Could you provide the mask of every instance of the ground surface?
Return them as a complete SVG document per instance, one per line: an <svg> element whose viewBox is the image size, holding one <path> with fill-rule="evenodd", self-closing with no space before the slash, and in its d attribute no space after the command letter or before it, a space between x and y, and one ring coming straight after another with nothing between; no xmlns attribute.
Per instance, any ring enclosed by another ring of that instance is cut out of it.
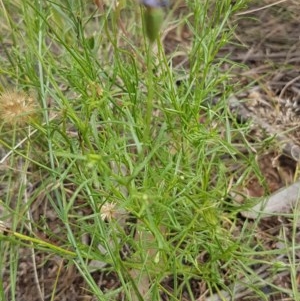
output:
<svg viewBox="0 0 300 301"><path fill-rule="evenodd" d="M277 190L285 185L293 182L297 176L297 161L285 155L275 139L268 149L261 150L259 142L267 136L288 131L286 135L296 144L300 144L299 130L300 98L300 8L295 1L287 1L270 8L260 9L258 8L274 1L262 1L259 5L250 5L248 10L256 9L258 11L235 17L239 20L233 43L224 47L219 56L225 56L234 61L245 64L248 68L237 68L233 71L237 76L232 78L233 82L239 82L234 93L237 98L242 101L247 108L267 124L271 124L275 132L269 133L263 129L253 128L249 135L249 141L253 143L261 169L267 181L267 185L263 187L258 184L258 179L250 177L243 192L252 196L260 196ZM55 300L65 301L70 300L86 301L97 300L89 292L88 287L75 267L67 265L58 257L40 252L35 252L37 267L32 266L30 249L24 248L20 254L16 300L21 301L29 300L36 301L40 300L34 273L36 269L42 291L48 301L55 295ZM257 233L258 239L270 250L282 247L278 242L284 230L287 237L291 236L292 226L289 220L282 217L273 217L259 223ZM188 67L186 56L188 51L191 34L186 28L167 31L164 40L166 52L176 51L178 55L174 56L174 65ZM291 275L286 272L270 271L267 266L262 265L252 268L259 275L272 283L285 288L291 287ZM93 277L104 292L117 288L120 284L116 274L107 271L103 268L92 273ZM60 223L53 212L44 212L46 205L36 201L35 207L32 211L33 219L37 221L43 213L48 222L49 232L58 233ZM261 290L269 300L292 300L285 294L274 290L267 283ZM222 300L215 296L205 298L201 297L206 288L204 283L196 279L192 284L196 300ZM251 292L239 286L236 300L266 300L251 296ZM9 279L9 267L7 266L3 276L4 286L9 291L10 284L4 279ZM178 16L185 13L184 3L178 10ZM59 245L59 236L51 237L51 241ZM299 271L294 280L300 287L300 276ZM168 288L173 279L165 280L164 286ZM240 89L251 84L250 88L240 93ZM84 212L85 208L80 204L76 205ZM249 227L254 225L256 221L249 221ZM246 222L241 215L240 224ZM227 279L226 270L223 277ZM189 300L188 294L186 298L181 300ZM120 301L123 296L120 291ZM299 253L295 258L300 259ZM255 145L259 146L256 150Z"/></svg>

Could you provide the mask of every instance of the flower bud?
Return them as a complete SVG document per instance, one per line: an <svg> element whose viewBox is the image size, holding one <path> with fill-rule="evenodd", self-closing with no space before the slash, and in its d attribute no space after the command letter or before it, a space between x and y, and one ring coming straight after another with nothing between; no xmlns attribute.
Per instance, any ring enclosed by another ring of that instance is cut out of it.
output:
<svg viewBox="0 0 300 301"><path fill-rule="evenodd" d="M159 7L152 7L146 6L146 8L144 12L144 21L145 25L146 33L150 41L150 42L154 42L157 38L163 21L164 15L163 9Z"/></svg>

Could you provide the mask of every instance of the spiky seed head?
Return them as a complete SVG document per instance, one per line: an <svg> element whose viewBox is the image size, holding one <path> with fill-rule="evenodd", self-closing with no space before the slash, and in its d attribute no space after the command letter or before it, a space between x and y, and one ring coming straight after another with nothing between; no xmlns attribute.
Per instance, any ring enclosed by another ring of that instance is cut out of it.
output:
<svg viewBox="0 0 300 301"><path fill-rule="evenodd" d="M101 205L100 211L102 221L103 220L110 221L116 217L116 203L112 202L114 203L105 203L102 207Z"/></svg>
<svg viewBox="0 0 300 301"><path fill-rule="evenodd" d="M37 115L38 105L36 100L33 96L21 91L4 91L0 96L0 122L4 122L5 124L23 126L31 123L36 116Z"/></svg>

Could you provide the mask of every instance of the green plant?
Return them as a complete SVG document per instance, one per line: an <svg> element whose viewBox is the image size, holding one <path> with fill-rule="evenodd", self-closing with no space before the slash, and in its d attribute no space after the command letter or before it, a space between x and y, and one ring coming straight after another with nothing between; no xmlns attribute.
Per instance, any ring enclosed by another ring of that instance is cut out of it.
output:
<svg viewBox="0 0 300 301"><path fill-rule="evenodd" d="M0 136L0 144L6 154L3 163L8 165L3 177L8 192L1 202L5 212L3 219L10 228L3 228L2 239L8 243L1 245L1 267L6 267L5 259L9 256L12 261L10 277L10 298L15 301L18 265L18 249L32 248L36 282L40 285L35 256L41 251L59 255L71 265L75 265L87 284L89 292L100 300L116 300L120 289L103 292L93 278L91 262L101 264L102 269L116 273L126 300L158 300L161 293L168 295L170 300L195 299L191 285L191 279L203 280L211 293L222 289L230 291L224 278L224 265L233 275L240 273L239 262L245 260L249 244L243 245L233 234L228 224L233 223L237 212L234 208L228 210L228 188L230 184L229 165L238 160L245 163L245 174L255 166L231 143L238 130L231 128L226 100L234 87L227 85L230 73L222 70L222 65L229 60L217 56L218 51L232 37L226 23L231 15L244 6L245 1L187 1L189 14L176 20L173 10L166 11L166 20L172 20L178 26L187 25L193 36L189 55L189 71L172 67L172 55L166 55L163 42L149 43L142 29L141 9L133 2L111 2L103 12L84 1L12 1L2 1L1 43L6 55L2 57L1 78L1 90L7 90L7 86L36 91L44 121L30 123L27 128L4 129ZM162 284L168 278L172 278L173 287L168 289ZM124 259L123 246L129 246L130 254ZM179 87L176 83L177 79L184 71L185 75ZM51 300L55 300L56 281L51 294ZM212 100L220 95L218 104L213 105ZM90 243L82 242L87 235ZM49 215L55 220L55 228Z"/></svg>

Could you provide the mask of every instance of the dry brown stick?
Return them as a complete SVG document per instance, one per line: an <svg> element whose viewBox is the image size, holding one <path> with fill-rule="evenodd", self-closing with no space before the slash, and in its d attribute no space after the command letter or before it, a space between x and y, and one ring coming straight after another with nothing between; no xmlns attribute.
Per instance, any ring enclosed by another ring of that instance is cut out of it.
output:
<svg viewBox="0 0 300 301"><path fill-rule="evenodd" d="M278 52L274 53L270 53L268 54L260 53L254 53L250 54L246 53L235 55L237 56L232 56L231 59L236 60L243 61L259 59L271 58L275 59L282 58L286 58L287 54L286 52ZM299 53L296 52L292 54L294 55L296 59L298 57Z"/></svg>
<svg viewBox="0 0 300 301"><path fill-rule="evenodd" d="M289 86L290 86L297 81L300 80L300 75L296 77L287 83L282 90L279 96L280 99L281 97L282 99L283 95Z"/></svg>
<svg viewBox="0 0 300 301"><path fill-rule="evenodd" d="M287 0L279 0L279 1L257 8L249 10L236 14L238 16L249 14L271 7L275 5L277 5L284 2L289 1Z"/></svg>

